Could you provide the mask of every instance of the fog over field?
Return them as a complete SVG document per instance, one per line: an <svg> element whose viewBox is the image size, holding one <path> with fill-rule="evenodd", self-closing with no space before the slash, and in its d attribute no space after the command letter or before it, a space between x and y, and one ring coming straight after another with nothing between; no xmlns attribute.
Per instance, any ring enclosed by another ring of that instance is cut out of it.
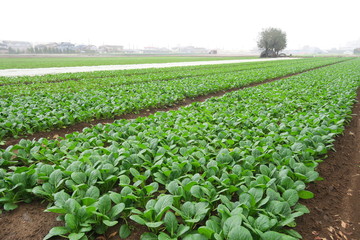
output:
<svg viewBox="0 0 360 240"><path fill-rule="evenodd" d="M67 41L82 44L118 44L123 45L127 48L139 48L148 46L161 47L167 47L191 45L209 48L250 50L256 47L256 39L261 30L268 27L280 28L287 33L288 41L288 49L297 49L307 45L326 49L344 47L350 42L359 41L360 34L357 30L359 4L357 0L331 1L320 0L316 1L305 0L299 1L276 0L272 1L261 0L249 1L228 0L220 1L199 0L195 1L185 0L159 0L149 1L143 0L123 1L109 0L105 1L91 0L79 0L75 1L65 0L57 1L35 0L31 1L23 0L3 0L1 4L2 12L0 16L1 28L0 40L13 40L37 42L54 42Z"/></svg>

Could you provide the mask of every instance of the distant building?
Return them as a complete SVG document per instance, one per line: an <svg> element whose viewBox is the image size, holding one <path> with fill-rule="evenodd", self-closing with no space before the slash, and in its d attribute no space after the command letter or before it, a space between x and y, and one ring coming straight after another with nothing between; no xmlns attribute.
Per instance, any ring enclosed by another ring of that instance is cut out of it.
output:
<svg viewBox="0 0 360 240"><path fill-rule="evenodd" d="M188 46L184 47L180 47L172 48L173 52L177 53L192 54L206 54L210 51L206 50L208 49L202 48L191 46Z"/></svg>
<svg viewBox="0 0 360 240"><path fill-rule="evenodd" d="M32 44L30 42L20 41L3 41L3 43L2 44L7 46L9 54L10 53L26 53L30 52L32 48Z"/></svg>
<svg viewBox="0 0 360 240"><path fill-rule="evenodd" d="M101 45L103 46L99 46L99 52L102 53L123 53L124 49L124 47L120 45Z"/></svg>
<svg viewBox="0 0 360 240"><path fill-rule="evenodd" d="M60 42L62 43L58 44L57 48L59 49L60 53L71 53L75 52L75 44L73 44L69 42Z"/></svg>
<svg viewBox="0 0 360 240"><path fill-rule="evenodd" d="M60 53L60 51L58 47L59 45L59 44L54 42L52 43L42 44L38 44L34 46L33 52L36 53Z"/></svg>
<svg viewBox="0 0 360 240"><path fill-rule="evenodd" d="M148 47L144 47L144 51L143 49L142 53L147 54L167 54L171 53L171 50L170 50L166 48L149 47Z"/></svg>
<svg viewBox="0 0 360 240"><path fill-rule="evenodd" d="M142 54L145 52L141 49L123 49L125 50L121 53L126 54Z"/></svg>
<svg viewBox="0 0 360 240"><path fill-rule="evenodd" d="M9 53L9 50L7 45L2 42L0 42L0 54L5 54Z"/></svg>
<svg viewBox="0 0 360 240"><path fill-rule="evenodd" d="M93 53L97 52L98 48L94 45L76 45L75 47L75 51L79 53Z"/></svg>

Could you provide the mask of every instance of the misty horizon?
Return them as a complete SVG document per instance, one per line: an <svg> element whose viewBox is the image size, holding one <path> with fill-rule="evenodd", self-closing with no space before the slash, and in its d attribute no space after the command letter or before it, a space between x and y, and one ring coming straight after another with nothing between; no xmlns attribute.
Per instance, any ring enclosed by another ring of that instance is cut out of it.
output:
<svg viewBox="0 0 360 240"><path fill-rule="evenodd" d="M75 44L110 45L121 45L125 48L132 49L148 47L165 47L188 46L203 47L209 49L242 50L252 50L257 49L257 39L260 32L267 27L276 27L287 33L287 49L301 49L305 46L316 47L322 49L342 48L351 45L360 44L360 33L356 31L358 3L354 0L344 0L341 4L322 0L316 1L292 1L278 0L270 1L258 0L244 3L234 0L218 1L190 0L176 1L155 0L151 2L140 0L122 2L110 0L105 3L96 0L90 1L75 1L63 0L51 5L45 0L26 1L22 0L5 0L2 4L3 9L16 9L16 14L11 11L4 11L0 16L0 21L8 23L2 26L0 40L28 41L33 43L70 42Z"/></svg>
<svg viewBox="0 0 360 240"><path fill-rule="evenodd" d="M56 43L56 44L65 43L71 43L77 46L83 45L88 46L92 45L97 47L106 46L122 46L126 49L134 49L157 48L165 48L170 49L182 47L190 47L210 49L226 50L241 51L253 51L258 50L260 51L256 45L250 49L232 49L224 47L222 48L208 48L203 46L197 45L188 45L184 44L170 45L150 45L150 44L139 46L132 44L122 44L120 43L108 44L105 42L101 44L97 44L90 42L85 43L85 42L60 41L36 41L36 42L28 40L21 39L0 39L0 44L2 41L21 42L28 42L34 47L37 45ZM345 44L341 45L337 47L336 46L328 48L321 48L317 46L306 45L300 46L297 48L290 49L288 46L285 50L300 50L310 48L318 48L322 50L341 49L349 47L360 46L360 39L354 41L350 41Z"/></svg>

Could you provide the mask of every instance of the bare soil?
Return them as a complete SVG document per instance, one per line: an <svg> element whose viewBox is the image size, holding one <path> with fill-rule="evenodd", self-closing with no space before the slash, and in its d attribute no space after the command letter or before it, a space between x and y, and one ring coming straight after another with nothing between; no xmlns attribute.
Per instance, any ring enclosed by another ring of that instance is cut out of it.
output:
<svg viewBox="0 0 360 240"><path fill-rule="evenodd" d="M0 240L42 240L48 233L52 227L64 225L62 224L64 223L56 221L57 214L43 211L46 209L46 204L38 202L34 202L29 204L24 203L20 205L20 207L10 212L3 212L0 216Z"/></svg>

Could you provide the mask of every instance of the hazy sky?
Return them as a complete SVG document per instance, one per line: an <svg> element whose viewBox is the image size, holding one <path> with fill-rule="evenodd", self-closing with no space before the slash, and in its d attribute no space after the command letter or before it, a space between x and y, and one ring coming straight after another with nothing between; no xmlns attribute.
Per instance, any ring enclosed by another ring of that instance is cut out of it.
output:
<svg viewBox="0 0 360 240"><path fill-rule="evenodd" d="M80 44L116 44L123 45L127 48L148 46L161 47L170 47L178 45L191 45L212 48L237 49L251 49L256 47L256 41L258 34L263 28L270 27L280 28L287 33L288 41L288 49L300 48L306 45L317 46L324 49L343 46L348 42L360 39L359 22L360 0L344 0L340 1L330 0L256 0L249 1L238 0L100 0L1 0L0 29L0 40L25 40L34 42L69 41Z"/></svg>

